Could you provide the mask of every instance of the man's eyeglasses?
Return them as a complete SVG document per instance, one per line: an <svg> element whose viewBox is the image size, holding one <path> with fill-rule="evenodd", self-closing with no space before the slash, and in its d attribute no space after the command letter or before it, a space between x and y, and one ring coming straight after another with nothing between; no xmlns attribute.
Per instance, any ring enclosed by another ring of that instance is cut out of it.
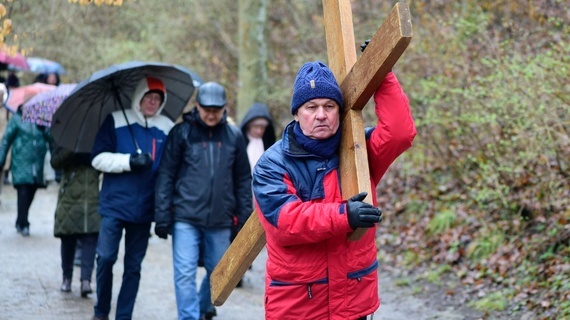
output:
<svg viewBox="0 0 570 320"><path fill-rule="evenodd" d="M160 95L155 93L150 93L143 96L143 99L146 99L148 101L161 102L161 100L162 100Z"/></svg>

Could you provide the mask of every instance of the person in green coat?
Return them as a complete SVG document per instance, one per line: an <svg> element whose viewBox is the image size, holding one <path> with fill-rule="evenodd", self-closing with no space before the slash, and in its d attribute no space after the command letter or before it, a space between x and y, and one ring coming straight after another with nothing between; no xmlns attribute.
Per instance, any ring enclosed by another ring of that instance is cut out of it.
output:
<svg viewBox="0 0 570 320"><path fill-rule="evenodd" d="M90 285L95 261L96 248L100 226L101 217L98 213L99 185L100 172L91 167L91 153L75 153L55 145L50 162L53 168L62 171L62 175L55 214L54 236L61 238L61 265L63 273L63 280L60 290L64 292L70 292L72 279L76 245L79 239L82 246L81 261L80 290L82 298L93 292Z"/></svg>
<svg viewBox="0 0 570 320"><path fill-rule="evenodd" d="M12 173L12 183L17 191L17 212L16 231L26 238L30 233L29 228L30 224L28 220L29 213L29 209L38 188L45 188L47 185L44 179L44 162L50 139L49 134L45 128L32 123L23 122L22 119L21 107L17 112L13 114L8 123L0 144L0 168L4 167L10 149L11 147L11 162L10 169Z"/></svg>

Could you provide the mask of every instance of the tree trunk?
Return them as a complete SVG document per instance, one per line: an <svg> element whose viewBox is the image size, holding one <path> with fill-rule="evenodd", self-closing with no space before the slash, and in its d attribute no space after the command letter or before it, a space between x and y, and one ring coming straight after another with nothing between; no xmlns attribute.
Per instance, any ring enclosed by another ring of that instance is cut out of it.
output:
<svg viewBox="0 0 570 320"><path fill-rule="evenodd" d="M268 81L266 65L268 56L265 35L267 15L267 9L269 0L239 0L239 51L238 74L237 114L235 119L237 124L242 119L250 106L257 101L265 103L267 99L268 87Z"/></svg>

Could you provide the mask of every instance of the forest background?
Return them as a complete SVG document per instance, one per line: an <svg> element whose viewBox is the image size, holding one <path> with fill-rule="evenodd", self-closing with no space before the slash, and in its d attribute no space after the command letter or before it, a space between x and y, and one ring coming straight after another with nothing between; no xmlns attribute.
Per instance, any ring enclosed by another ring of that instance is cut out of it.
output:
<svg viewBox="0 0 570 320"><path fill-rule="evenodd" d="M431 1L407 1L413 18L414 35L410 45L394 69L409 98L418 131L413 147L397 160L378 187L379 204L385 217L378 231L379 260L408 276L400 285L414 286L418 280L448 285L442 279L455 279L460 287L469 294L469 305L483 311L533 315L537 319L570 319L570 2L558 0L435 0ZM228 89L230 114L238 124L251 102L260 101L268 105L275 120L278 134L290 119L289 104L296 71L307 60L327 61L321 2L294 0L166 0L85 1L49 0L1 0L7 11L3 18L3 42L29 56L39 56L60 62L67 70L63 82L79 82L97 70L130 60L159 61L178 64L195 72L206 81L218 81ZM356 51L364 40L371 38L396 1L354 0L352 4ZM374 125L373 107L367 106L364 114L367 125ZM23 84L30 83L35 75L19 73ZM11 30L7 29L6 20L11 21Z"/></svg>

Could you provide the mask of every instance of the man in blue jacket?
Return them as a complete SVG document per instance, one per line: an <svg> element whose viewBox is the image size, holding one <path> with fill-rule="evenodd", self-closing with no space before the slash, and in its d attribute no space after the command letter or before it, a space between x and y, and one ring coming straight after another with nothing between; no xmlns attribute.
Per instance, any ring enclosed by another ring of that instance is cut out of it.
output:
<svg viewBox="0 0 570 320"><path fill-rule="evenodd" d="M229 246L232 226L242 226L252 212L251 174L245 143L240 129L228 123L226 119L226 93L222 86L212 81L199 86L197 97L197 106L190 112L184 115L182 123L176 125L169 134L159 171L156 189L156 221L155 232L158 236L166 239L168 234L172 234L175 289L179 319L202 319L206 316L211 319L213 307L210 296L210 275ZM203 247L203 260L207 273L197 293L196 273L201 243Z"/></svg>
<svg viewBox="0 0 570 320"><path fill-rule="evenodd" d="M167 98L165 86L159 78L146 77L139 82L133 95L131 109L113 112L104 121L98 132L92 152L92 164L94 168L104 173L104 177L99 202L99 212L102 216L101 227L97 247L97 301L95 305L93 319L107 319L111 306L113 275L113 267L117 259L120 241L125 231L125 250L123 278L117 302L116 319L131 319L140 280L141 264L146 253L154 209L154 191L158 166L167 136L174 123L168 118L160 114L165 104Z"/></svg>

